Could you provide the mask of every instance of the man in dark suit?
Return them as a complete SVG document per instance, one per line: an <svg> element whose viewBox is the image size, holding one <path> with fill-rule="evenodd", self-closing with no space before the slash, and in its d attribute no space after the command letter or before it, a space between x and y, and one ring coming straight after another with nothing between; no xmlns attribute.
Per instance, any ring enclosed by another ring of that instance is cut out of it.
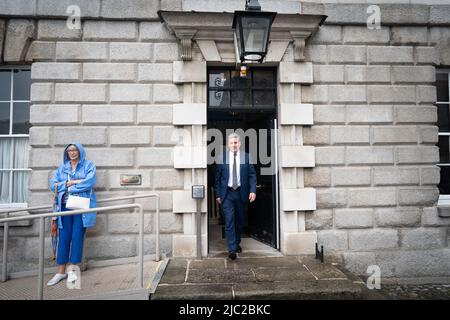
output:
<svg viewBox="0 0 450 320"><path fill-rule="evenodd" d="M244 211L248 201L253 202L256 198L256 173L254 167L251 163L249 154L239 150L241 146L240 138L236 133L232 133L228 138L228 149L220 156L222 161L215 166L215 185L216 201L222 205L225 219L225 230L230 260L236 260L236 253L242 252L240 245Z"/></svg>

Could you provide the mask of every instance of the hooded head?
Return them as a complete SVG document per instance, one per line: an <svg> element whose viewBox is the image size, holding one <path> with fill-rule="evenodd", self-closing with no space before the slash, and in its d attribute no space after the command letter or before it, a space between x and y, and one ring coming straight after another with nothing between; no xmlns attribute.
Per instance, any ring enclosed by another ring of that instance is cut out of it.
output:
<svg viewBox="0 0 450 320"><path fill-rule="evenodd" d="M77 142L75 142L67 145L64 150L63 157L63 162L65 163L70 161L67 150L70 146L74 146L78 149L79 153L79 162L82 163L84 162L85 158L85 152L83 147L81 143Z"/></svg>

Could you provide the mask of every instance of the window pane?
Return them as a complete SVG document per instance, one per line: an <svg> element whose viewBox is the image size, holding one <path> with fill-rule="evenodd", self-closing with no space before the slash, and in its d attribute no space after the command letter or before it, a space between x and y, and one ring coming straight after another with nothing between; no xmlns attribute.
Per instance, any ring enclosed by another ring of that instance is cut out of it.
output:
<svg viewBox="0 0 450 320"><path fill-rule="evenodd" d="M446 167L442 166L444 167L440 167L440 182L438 186L439 190L440 190L440 194L450 194L450 167Z"/></svg>
<svg viewBox="0 0 450 320"><path fill-rule="evenodd" d="M450 131L449 120L450 115L449 112L449 104L439 104L438 106L437 104L438 110L438 123L439 131L442 132L448 132Z"/></svg>
<svg viewBox="0 0 450 320"><path fill-rule="evenodd" d="M253 74L253 86L256 87L263 87L261 88L269 87L273 87L274 85L274 81L273 77L274 73L271 71L254 71Z"/></svg>
<svg viewBox="0 0 450 320"><path fill-rule="evenodd" d="M449 154L449 136L439 136L438 144L440 157L440 163L450 163Z"/></svg>
<svg viewBox="0 0 450 320"><path fill-rule="evenodd" d="M11 81L11 72L10 70L0 69L0 101L9 101L11 97L11 85L10 87Z"/></svg>
<svg viewBox="0 0 450 320"><path fill-rule="evenodd" d="M448 77L448 73L437 73L436 76L437 97L437 102L449 102L449 88Z"/></svg>
<svg viewBox="0 0 450 320"><path fill-rule="evenodd" d="M10 194L9 192L9 188L10 172L0 172L0 203L10 203L11 201L9 198Z"/></svg>
<svg viewBox="0 0 450 320"><path fill-rule="evenodd" d="M0 134L9 134L10 124L10 103L0 103Z"/></svg>
<svg viewBox="0 0 450 320"><path fill-rule="evenodd" d="M246 77L241 77L240 75L240 71L236 71L235 70L231 71L231 86L234 88L248 88L251 84L251 77L249 72Z"/></svg>
<svg viewBox="0 0 450 320"><path fill-rule="evenodd" d="M228 91L224 91L210 90L209 93L209 106L212 107L228 107L230 106L229 93Z"/></svg>
<svg viewBox="0 0 450 320"><path fill-rule="evenodd" d="M13 175L13 187L12 202L15 203L27 203L28 188L29 172L14 172Z"/></svg>
<svg viewBox="0 0 450 320"><path fill-rule="evenodd" d="M28 168L29 150L29 139L27 138L15 138L13 139L14 151L14 159L13 168L21 169L25 169Z"/></svg>
<svg viewBox="0 0 450 320"><path fill-rule="evenodd" d="M0 168L5 169L11 169L12 167L11 158L11 154L13 151L12 147L13 147L12 143L13 139L11 138L0 138Z"/></svg>
<svg viewBox="0 0 450 320"><path fill-rule="evenodd" d="M243 106L251 107L251 99L250 90L233 90L232 93L231 99L233 108L234 107L238 107Z"/></svg>
<svg viewBox="0 0 450 320"><path fill-rule="evenodd" d="M28 134L29 132L30 125L29 121L30 115L30 104L28 103L14 103L13 108L13 134Z"/></svg>
<svg viewBox="0 0 450 320"><path fill-rule="evenodd" d="M274 92L271 90L254 90L253 94L254 104L256 106L275 106L274 96Z"/></svg>
<svg viewBox="0 0 450 320"><path fill-rule="evenodd" d="M209 75L209 86L211 87L215 87L219 88L224 87L228 87L230 86L229 71L211 71Z"/></svg>
<svg viewBox="0 0 450 320"><path fill-rule="evenodd" d="M30 89L31 85L30 70L14 70L13 82L14 88L13 96L14 100L30 100Z"/></svg>

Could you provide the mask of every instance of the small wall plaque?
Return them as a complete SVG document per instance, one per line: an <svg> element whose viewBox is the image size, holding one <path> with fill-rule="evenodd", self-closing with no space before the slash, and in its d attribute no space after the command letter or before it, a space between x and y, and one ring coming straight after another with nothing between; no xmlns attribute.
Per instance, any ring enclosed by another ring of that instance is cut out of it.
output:
<svg viewBox="0 0 450 320"><path fill-rule="evenodd" d="M205 186L203 185L193 185L192 188L192 198L195 199L203 199L205 196Z"/></svg>
<svg viewBox="0 0 450 320"><path fill-rule="evenodd" d="M134 185L141 185L142 179L141 180L141 175L137 175L121 174L120 177L120 184L121 186Z"/></svg>

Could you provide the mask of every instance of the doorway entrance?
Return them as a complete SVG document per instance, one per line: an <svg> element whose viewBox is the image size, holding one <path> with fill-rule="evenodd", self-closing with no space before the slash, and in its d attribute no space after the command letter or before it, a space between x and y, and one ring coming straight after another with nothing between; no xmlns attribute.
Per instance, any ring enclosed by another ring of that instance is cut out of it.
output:
<svg viewBox="0 0 450 320"><path fill-rule="evenodd" d="M279 249L278 214L278 177L275 163L276 143L275 129L277 116L276 111L276 73L274 69L261 68L249 70L246 77L242 78L237 70L229 69L208 69L209 84L208 89L208 101L207 124L208 130L213 129L220 134L221 141L215 141L215 136L207 142L222 146L221 151L225 150L227 143L227 136L234 131L241 134L242 150L251 155L257 176L257 198L255 202L249 204L244 213L244 228L242 236L242 245L243 251L254 250L262 251L267 247ZM214 191L214 164L209 164L208 169L208 245L210 253L227 251L225 238L223 214L221 206L216 203ZM217 156L213 149L210 156ZM246 248L247 243L250 247Z"/></svg>

